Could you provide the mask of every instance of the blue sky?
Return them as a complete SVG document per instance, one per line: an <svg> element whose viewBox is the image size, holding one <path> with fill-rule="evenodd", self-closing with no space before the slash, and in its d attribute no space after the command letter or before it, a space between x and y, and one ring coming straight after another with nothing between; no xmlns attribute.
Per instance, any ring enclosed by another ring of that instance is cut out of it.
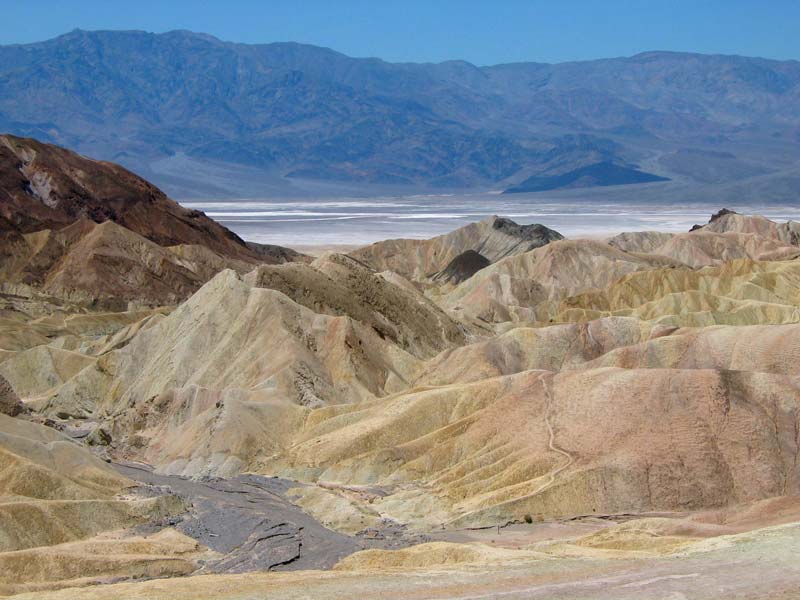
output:
<svg viewBox="0 0 800 600"><path fill-rule="evenodd" d="M556 62L628 55L647 50L668 50L751 55L784 59L800 59L800 0L693 0L595 0L528 1L516 0L473 1L435 0L420 1L300 0L229 0L224 2L173 0L73 0L0 0L0 44L23 43L51 38L73 29L140 29L156 32L182 28L209 33L226 40L253 43L279 41L297 41L330 47L352 56L376 56L387 60L423 62L462 59L481 65L520 61Z"/></svg>

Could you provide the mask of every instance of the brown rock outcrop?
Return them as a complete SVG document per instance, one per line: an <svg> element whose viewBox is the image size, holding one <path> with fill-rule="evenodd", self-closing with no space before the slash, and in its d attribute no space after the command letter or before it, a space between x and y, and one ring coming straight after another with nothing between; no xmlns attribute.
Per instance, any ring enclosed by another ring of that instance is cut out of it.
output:
<svg viewBox="0 0 800 600"><path fill-rule="evenodd" d="M220 270L231 267L243 273L258 264L277 264L294 260L308 261L308 257L286 248L246 243L233 233L198 211L185 209L151 184L115 164L86 158L63 148L25 138L3 135L0 140L0 284L13 287L21 284L61 299L76 300L118 309L130 301L151 304L174 304L184 299Z"/></svg>
<svg viewBox="0 0 800 600"><path fill-rule="evenodd" d="M13 417L19 415L23 410L23 406L21 401L9 382L0 374L0 414L2 414Z"/></svg>
<svg viewBox="0 0 800 600"><path fill-rule="evenodd" d="M58 229L84 218L99 223L112 221L162 246L197 244L205 246L224 256L244 257L253 255L240 238L200 212L183 208L150 183L116 164L87 158L63 148L28 138L2 135L0 141L0 215L23 234L46 229Z"/></svg>

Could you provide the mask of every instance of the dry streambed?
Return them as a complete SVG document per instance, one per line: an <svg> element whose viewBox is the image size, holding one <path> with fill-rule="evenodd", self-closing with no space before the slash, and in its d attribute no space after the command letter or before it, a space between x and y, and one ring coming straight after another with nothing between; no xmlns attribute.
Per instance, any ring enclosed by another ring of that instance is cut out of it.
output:
<svg viewBox="0 0 800 600"><path fill-rule="evenodd" d="M285 479L246 474L227 479L211 478L197 480L153 473L150 467L137 463L114 464L121 474L147 487L169 492L181 497L190 507L190 511L166 523L140 526L140 533L149 533L165 525L172 525L181 532L221 555L221 557L202 563L200 573L240 573L252 571L329 569L341 559L355 552L370 548L393 549L427 541L424 536L408 534L403 527L387 520L382 526L351 536L331 530L292 503L287 492L298 483Z"/></svg>

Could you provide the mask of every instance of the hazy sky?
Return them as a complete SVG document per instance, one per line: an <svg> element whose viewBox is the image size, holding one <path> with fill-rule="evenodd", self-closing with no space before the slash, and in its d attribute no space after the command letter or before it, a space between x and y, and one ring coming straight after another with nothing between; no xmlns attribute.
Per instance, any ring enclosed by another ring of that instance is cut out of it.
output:
<svg viewBox="0 0 800 600"><path fill-rule="evenodd" d="M519 61L554 62L626 55L656 49L800 59L800 0L629 0L492 1L418 0L260 0L223 1L153 0L0 0L0 44L41 41L75 29L140 29L157 32L181 28L210 33L225 40L247 42L297 41L330 47L352 56L377 56L387 60L425 62L461 58L480 65Z"/></svg>

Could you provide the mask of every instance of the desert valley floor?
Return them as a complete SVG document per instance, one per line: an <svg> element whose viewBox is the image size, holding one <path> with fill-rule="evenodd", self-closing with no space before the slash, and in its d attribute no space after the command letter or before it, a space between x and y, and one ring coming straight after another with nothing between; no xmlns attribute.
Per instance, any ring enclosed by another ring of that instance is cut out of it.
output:
<svg viewBox="0 0 800 600"><path fill-rule="evenodd" d="M185 209L127 170L28 139L0 136L0 187L0 595L22 598L465 598L800 598L800 224L722 210L692 232L626 232L607 239L567 239L552 229L494 216L427 240L387 240L350 251L312 257L287 248L245 242L198 210Z"/></svg>

